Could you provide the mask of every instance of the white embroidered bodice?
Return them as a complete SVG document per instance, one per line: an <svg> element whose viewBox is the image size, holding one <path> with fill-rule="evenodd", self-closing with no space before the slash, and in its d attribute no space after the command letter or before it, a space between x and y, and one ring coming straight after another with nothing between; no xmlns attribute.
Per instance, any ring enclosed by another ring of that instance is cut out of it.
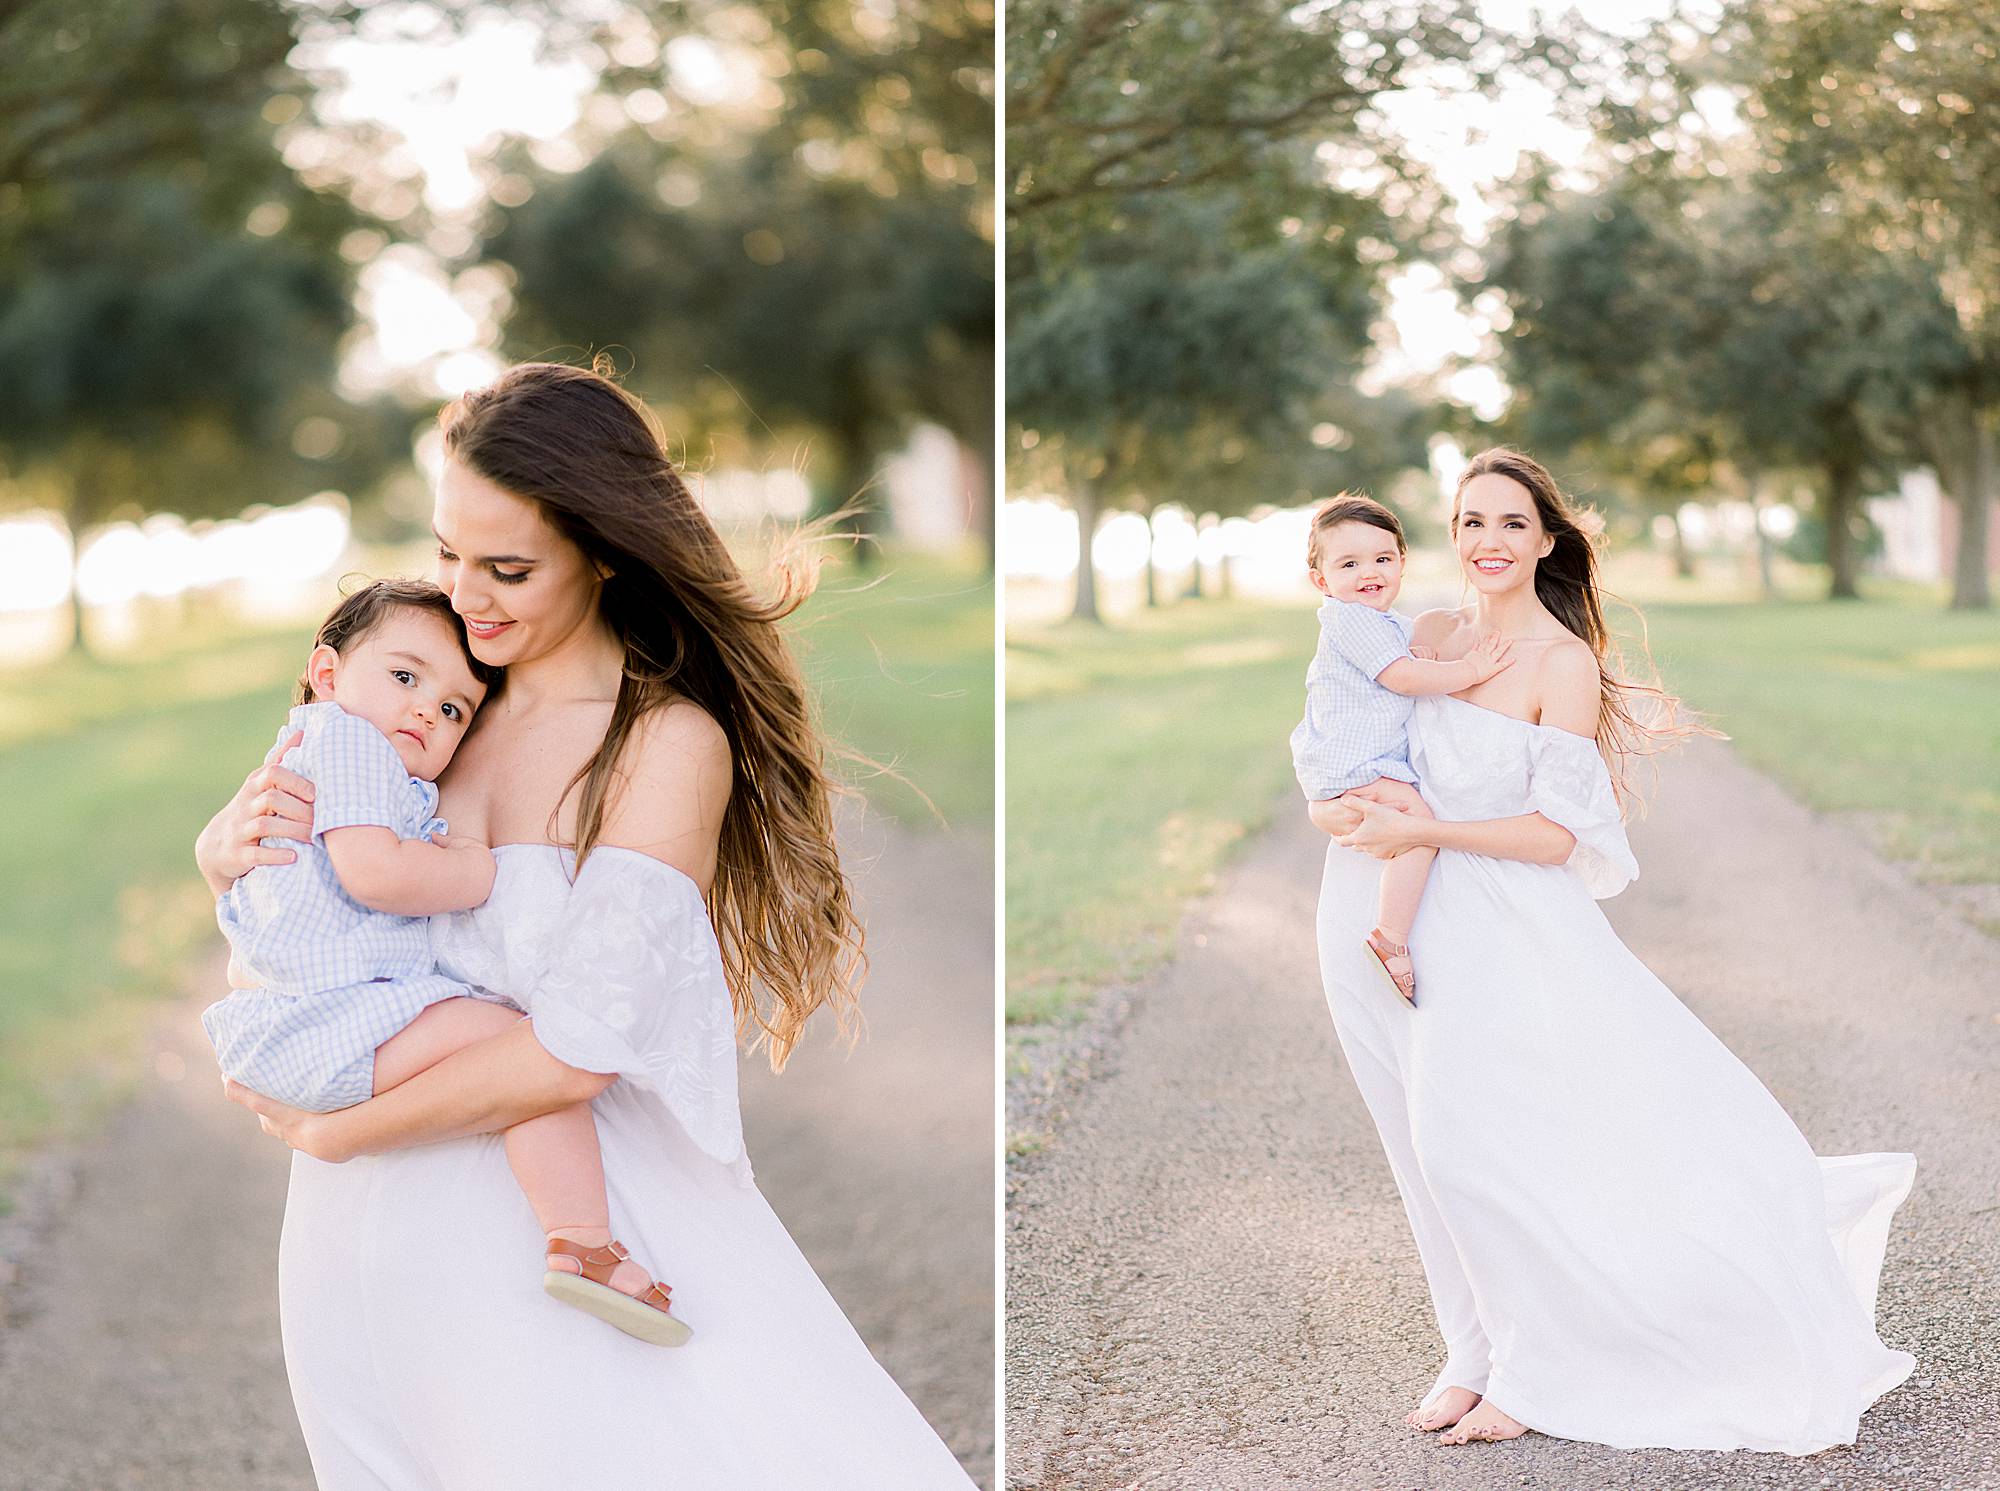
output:
<svg viewBox="0 0 2000 1491"><path fill-rule="evenodd" d="M482 907L432 918L432 946L440 972L516 1003L532 1016L538 1041L562 1062L590 1072L610 1073L658 1098L702 1152L749 1178L738 1105L736 1027L715 934L697 886L682 872L638 852L612 847L595 848L572 883L572 853L547 844L513 844L496 849L498 869L492 893Z"/></svg>
<svg viewBox="0 0 2000 1491"><path fill-rule="evenodd" d="M1608 770L1592 740L1552 726L1533 724L1448 696L1418 698L1410 727L1411 756L1424 796L1440 819L1459 821L1498 819L1537 812L1570 831L1578 842L1566 866L1596 898L1613 896L1638 875Z"/></svg>

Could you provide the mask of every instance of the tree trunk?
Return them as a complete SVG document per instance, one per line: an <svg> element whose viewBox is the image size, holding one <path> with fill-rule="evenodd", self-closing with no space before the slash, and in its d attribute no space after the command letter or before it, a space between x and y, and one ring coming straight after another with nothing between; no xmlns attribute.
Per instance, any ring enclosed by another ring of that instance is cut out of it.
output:
<svg viewBox="0 0 2000 1491"><path fill-rule="evenodd" d="M1153 510L1149 508L1145 513L1147 532L1147 542L1145 554L1144 579L1145 604L1150 609L1157 609L1159 605L1157 570L1154 558L1154 547Z"/></svg>
<svg viewBox="0 0 2000 1491"><path fill-rule="evenodd" d="M1938 397L1922 414L1918 426L1921 447L1936 473L1943 496L1953 503L1958 519L1958 544L1953 566L1951 609L1990 609L1991 597L1986 562L1995 461L1992 434L1980 418L1980 411L1968 393L1960 390Z"/></svg>
<svg viewBox="0 0 2000 1491"><path fill-rule="evenodd" d="M1670 513L1673 535L1671 548L1675 574L1679 579L1692 579L1696 577L1695 557L1688 543L1677 505Z"/></svg>
<svg viewBox="0 0 2000 1491"><path fill-rule="evenodd" d="M1971 451L1964 482L1954 495L1958 514L1958 539L1949 609L1957 610L1987 610L1992 608L1988 555L1993 489L1997 473L1994 430L1975 413L1972 418Z"/></svg>
<svg viewBox="0 0 2000 1491"><path fill-rule="evenodd" d="M838 531L853 535L850 557L857 568L872 568L879 557L877 550L884 517L877 503L883 498L874 481L879 474L866 468L870 453L863 431L858 425L835 429L828 436L832 466L815 507L816 512L839 513Z"/></svg>
<svg viewBox="0 0 2000 1491"><path fill-rule="evenodd" d="M994 470L991 461L993 443L990 439L979 449L959 441L961 480L969 502L968 525L980 545L985 578L992 580L997 573L997 540L996 505L999 499L995 491Z"/></svg>
<svg viewBox="0 0 2000 1491"><path fill-rule="evenodd" d="M1753 513L1753 532L1760 594L1766 601L1777 599L1774 569L1774 546L1765 525L1766 512L1769 506L1765 499L1761 471L1757 466L1739 464L1745 483L1746 494Z"/></svg>
<svg viewBox="0 0 2000 1491"><path fill-rule="evenodd" d="M1858 464L1844 457L1828 461L1825 468L1827 483L1823 501L1826 557L1830 573L1829 599L1859 599L1857 579L1858 558L1851 524L1860 500L1860 469Z"/></svg>
<svg viewBox="0 0 2000 1491"><path fill-rule="evenodd" d="M1073 482L1071 495L1078 522L1079 549L1073 619L1101 623L1096 594L1096 580L1092 550L1092 543L1100 515L1100 498L1096 483L1090 477L1079 477Z"/></svg>

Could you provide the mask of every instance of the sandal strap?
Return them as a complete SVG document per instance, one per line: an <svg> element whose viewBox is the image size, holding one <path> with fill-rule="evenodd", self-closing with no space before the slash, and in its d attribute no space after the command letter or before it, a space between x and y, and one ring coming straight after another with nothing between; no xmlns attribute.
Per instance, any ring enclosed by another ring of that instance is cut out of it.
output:
<svg viewBox="0 0 2000 1491"><path fill-rule="evenodd" d="M611 1278L618 1265L631 1259L629 1251L615 1239L604 1247L592 1248L565 1238L547 1237L544 1253L572 1258L578 1262L581 1276L594 1283L612 1287ZM670 1308L670 1289L658 1281L653 1281L645 1292L630 1297L666 1313Z"/></svg>
<svg viewBox="0 0 2000 1491"><path fill-rule="evenodd" d="M593 1282L608 1285L611 1276L619 1264L630 1259L629 1251L615 1240L602 1247L589 1247L565 1238L550 1237L546 1239L545 1254L569 1257L577 1261L581 1276Z"/></svg>

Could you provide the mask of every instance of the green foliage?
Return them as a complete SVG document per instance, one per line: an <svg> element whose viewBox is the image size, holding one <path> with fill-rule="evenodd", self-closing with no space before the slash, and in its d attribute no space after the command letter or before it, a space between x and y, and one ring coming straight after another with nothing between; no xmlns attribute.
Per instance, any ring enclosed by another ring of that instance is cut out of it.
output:
<svg viewBox="0 0 2000 1491"><path fill-rule="evenodd" d="M506 345L516 355L546 355L553 348L621 346L633 353L636 386L671 405L676 431L692 438L769 424L826 437L832 458L811 463L825 507L865 499L873 467L919 417L942 424L991 463L993 366L991 9L979 4L909 3L884 12L831 3L761 8L754 24L737 5L630 4L611 30L665 39L703 29L737 45L752 37L776 105L752 123L727 119L674 132L625 131L573 177L527 169L534 195L496 219L484 248L518 276ZM613 95L662 84L658 65L610 67L604 85Z"/></svg>
<svg viewBox="0 0 2000 1491"><path fill-rule="evenodd" d="M1008 216L1035 234L1090 236L1137 195L1224 186L1262 201L1270 218L1306 205L1327 187L1311 175L1305 141L1330 140L1343 163L1395 172L1404 166L1386 142L1371 137L1370 104L1405 85L1419 68L1441 61L1461 62L1476 79L1499 60L1473 5L1441 0L1346 0L1311 7L1269 0L1215 6L1198 0L1098 0L1080 7L1047 0L1012 0L1008 8L1007 126L1013 177L1008 186Z"/></svg>
<svg viewBox="0 0 2000 1491"><path fill-rule="evenodd" d="M362 220L344 198L305 189L278 156L264 106L283 90L309 86L284 64L295 42L292 12L260 0L197 0L191 8L97 4L28 4L0 15L0 459L56 495L77 525L127 505L209 513L242 506L245 492L305 492L328 478L291 450L291 430L305 414L327 412L337 344L352 322L351 269L336 251L340 236Z"/></svg>
<svg viewBox="0 0 2000 1491"><path fill-rule="evenodd" d="M1837 590L1852 592L1858 486L1867 479L1886 486L1913 454L1897 423L1916 392L1960 377L1969 355L1932 281L1908 261L1851 242L1783 195L1759 193L1700 174L1682 180L1626 169L1594 192L1560 193L1533 179L1522 188L1528 200L1489 254L1484 282L1505 292L1512 320L1501 339L1503 363L1515 394L1505 433L1549 459L1579 460L1594 477L1637 486L1643 499L1670 507L1722 484L1722 462L1751 475L1787 466L1821 471L1822 521Z"/></svg>

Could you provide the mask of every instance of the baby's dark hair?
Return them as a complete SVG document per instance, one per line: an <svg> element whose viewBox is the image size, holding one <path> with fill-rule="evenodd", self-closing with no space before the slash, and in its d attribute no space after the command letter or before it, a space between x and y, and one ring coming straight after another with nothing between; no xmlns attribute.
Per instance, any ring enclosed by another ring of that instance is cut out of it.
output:
<svg viewBox="0 0 2000 1491"><path fill-rule="evenodd" d="M453 611L448 594L429 581L391 579L370 581L346 595L320 625L313 646L328 645L339 651L362 640L396 610L415 610L435 613L450 624L473 676L486 686L489 701L499 690L504 680L504 669L483 663L472 655L462 619ZM311 704L314 698L309 676L303 674L295 687L295 704Z"/></svg>
<svg viewBox="0 0 2000 1491"><path fill-rule="evenodd" d="M1395 538L1399 552L1407 552L1408 546L1400 520L1393 511L1381 503L1360 494L1344 492L1325 501L1315 510L1309 534L1307 555L1309 568L1318 569L1320 562L1320 545L1323 533L1344 522L1359 522L1384 529Z"/></svg>

